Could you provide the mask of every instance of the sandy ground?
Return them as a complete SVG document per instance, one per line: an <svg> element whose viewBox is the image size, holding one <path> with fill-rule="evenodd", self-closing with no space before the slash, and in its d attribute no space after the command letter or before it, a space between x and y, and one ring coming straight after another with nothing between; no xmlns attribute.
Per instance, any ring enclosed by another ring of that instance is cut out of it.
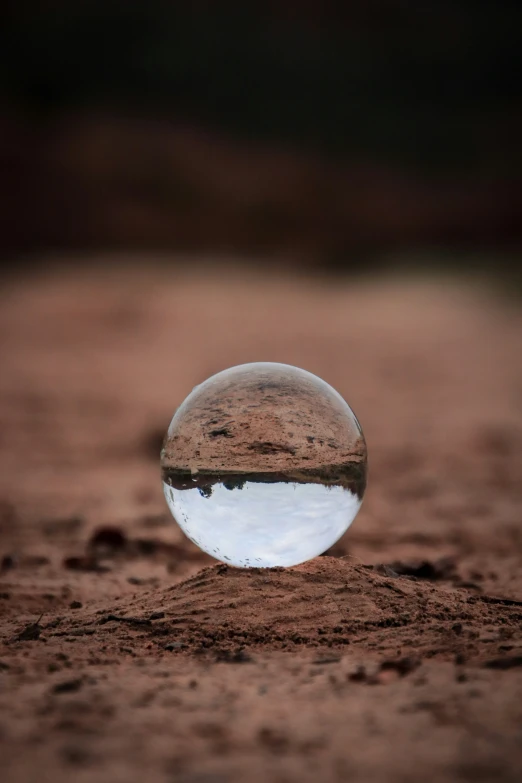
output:
<svg viewBox="0 0 522 783"><path fill-rule="evenodd" d="M179 781L183 783L232 783L236 781L520 781L522 770L522 308L488 290L443 280L362 282L295 279L221 269L208 274L143 266L92 272L61 271L4 282L1 292L0 457L0 773L3 781ZM226 366L257 360L293 363L323 377L346 398L363 424L371 471L363 509L345 537L326 556L290 570L237 570L215 563L185 539L166 511L159 474L159 446L174 410L194 386Z"/></svg>

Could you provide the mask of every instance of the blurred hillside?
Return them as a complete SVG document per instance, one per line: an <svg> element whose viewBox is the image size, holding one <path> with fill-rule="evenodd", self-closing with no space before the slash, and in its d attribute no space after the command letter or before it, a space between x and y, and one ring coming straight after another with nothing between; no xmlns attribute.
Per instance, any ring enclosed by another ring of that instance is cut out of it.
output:
<svg viewBox="0 0 522 783"><path fill-rule="evenodd" d="M522 127L522 103L517 75L522 69L522 4L513 1L445 0L412 4L398 0L355 2L150 2L22 0L6 4L1 31L0 120L2 221L0 250L6 255L69 248L191 249L214 252L281 254L338 265L348 263L351 256L423 247L518 249L522 243L522 163L519 150Z"/></svg>

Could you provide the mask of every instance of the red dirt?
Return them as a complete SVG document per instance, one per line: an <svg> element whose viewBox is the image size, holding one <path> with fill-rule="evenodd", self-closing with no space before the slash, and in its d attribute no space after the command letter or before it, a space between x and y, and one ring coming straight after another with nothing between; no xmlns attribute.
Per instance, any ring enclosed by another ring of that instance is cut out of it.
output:
<svg viewBox="0 0 522 783"><path fill-rule="evenodd" d="M414 781L519 781L522 774L522 483L522 311L482 290L447 282L331 283L240 274L228 268L207 276L152 267L145 273L130 267L109 273L59 272L5 283L1 295L2 372L0 376L0 771L3 781L178 781L194 783L315 780ZM370 460L369 485L361 513L347 534L326 556L296 568L242 571L215 564L183 537L165 509L159 474L159 445L173 412L192 387L223 367L254 360L274 360L302 366L331 382L353 406L365 430Z"/></svg>

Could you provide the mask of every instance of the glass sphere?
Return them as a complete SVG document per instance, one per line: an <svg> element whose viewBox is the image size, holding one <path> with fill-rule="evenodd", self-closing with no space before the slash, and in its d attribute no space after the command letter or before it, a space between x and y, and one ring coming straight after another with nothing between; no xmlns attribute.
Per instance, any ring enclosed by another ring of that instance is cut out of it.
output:
<svg viewBox="0 0 522 783"><path fill-rule="evenodd" d="M332 387L315 375L290 365L260 362L237 366L218 373L195 388L176 411L166 434L161 459L164 492L171 513L189 539L214 558L238 567L267 567L296 565L323 553L339 539L352 523L361 505L366 483L367 463L366 445L360 425L348 404Z"/></svg>

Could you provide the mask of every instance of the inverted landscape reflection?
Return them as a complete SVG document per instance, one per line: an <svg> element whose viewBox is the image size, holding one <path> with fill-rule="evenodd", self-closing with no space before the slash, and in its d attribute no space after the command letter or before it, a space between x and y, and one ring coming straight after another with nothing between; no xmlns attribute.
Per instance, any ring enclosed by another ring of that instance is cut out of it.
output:
<svg viewBox="0 0 522 783"><path fill-rule="evenodd" d="M164 482L164 493L171 512L188 538L211 556L238 567L268 567L297 565L323 553L339 539L352 523L361 505L361 500L356 494L341 486L328 486L318 483L293 483L287 482L267 483L246 481L241 488L228 489L223 483L213 484L211 493L206 494L195 488L179 490Z"/></svg>

